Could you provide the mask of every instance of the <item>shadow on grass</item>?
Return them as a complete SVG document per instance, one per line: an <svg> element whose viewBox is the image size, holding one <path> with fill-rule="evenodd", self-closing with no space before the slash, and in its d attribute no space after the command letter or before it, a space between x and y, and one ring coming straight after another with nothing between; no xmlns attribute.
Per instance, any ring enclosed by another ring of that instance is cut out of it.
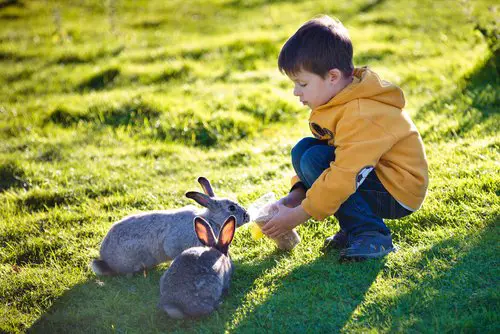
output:
<svg viewBox="0 0 500 334"><path fill-rule="evenodd" d="M54 109L46 119L44 120L45 124L52 123L66 127L74 126L80 123L87 123L92 124L96 127L103 126L109 126L113 128L117 128L121 126L143 126L146 119L148 123L157 121L162 113L162 110L146 102L140 97L134 97L117 105L101 104L92 105L85 110L74 109L70 106L60 106Z"/></svg>
<svg viewBox="0 0 500 334"><path fill-rule="evenodd" d="M22 1L16 0L2 0L4 1L0 1L0 9L2 9L6 8L10 6L23 7L25 7L24 3Z"/></svg>
<svg viewBox="0 0 500 334"><path fill-rule="evenodd" d="M286 2L287 3L297 3L303 1L297 0L271 0L273 1L265 0L233 0L224 5L226 6L240 9L242 8L251 9L266 6L270 4L282 3ZM357 13L365 13L369 12L378 6L385 2L385 0L367 0L363 5L362 3L360 7L357 11Z"/></svg>
<svg viewBox="0 0 500 334"><path fill-rule="evenodd" d="M405 280L400 292L377 303L365 305L363 312L351 326L346 328L349 331L358 332L372 323L384 332L463 332L498 333L500 329L499 315L500 303L498 278L500 274L498 263L499 227L499 215L494 215L488 223L486 228L480 232L473 232L466 235L456 235L436 244L431 248L419 255L419 259L405 267ZM384 271L382 279L395 275L402 276L397 269L391 273Z"/></svg>
<svg viewBox="0 0 500 334"><path fill-rule="evenodd" d="M251 9L264 6L269 4L269 0L233 0L224 5L226 6L240 9L243 8L247 9ZM300 2L300 0L275 0L270 2L274 4L277 3L281 3L285 2L294 3Z"/></svg>
<svg viewBox="0 0 500 334"><path fill-rule="evenodd" d="M31 186L28 181L24 180L25 176L25 172L21 165L16 161L8 161L8 162L0 164L0 193L11 188L21 187L27 190Z"/></svg>
<svg viewBox="0 0 500 334"><path fill-rule="evenodd" d="M275 331L279 332L300 331L338 331L350 317L353 311L363 300L366 292L384 265L384 261L372 261L342 265L337 264L336 253L319 258L314 262L296 269L288 274L270 279L276 284L276 291L260 305L248 309L246 304L252 304L252 289L259 278L273 270L279 260L288 258L289 254L277 251L256 264L235 263L236 268L230 291L217 311L205 318L185 320L172 320L157 308L159 297L159 282L163 269L155 270L144 276L100 278L94 277L84 283L75 286L55 302L53 306L35 322L28 332L34 333L145 332L208 332L221 333L231 328L236 332Z"/></svg>
<svg viewBox="0 0 500 334"><path fill-rule="evenodd" d="M83 92L87 91L102 90L110 87L114 82L120 73L120 69L113 67L104 70L94 75L87 79L78 86L78 90Z"/></svg>
<svg viewBox="0 0 500 334"><path fill-rule="evenodd" d="M122 276L118 277L96 277L91 274L90 279L82 284L74 286L55 302L53 306L35 322L28 332L33 333L83 333L128 332L140 333L151 332L224 332L227 323L231 322L232 316L238 307L255 280L275 265L274 255L256 264L249 265L235 262L237 274L233 278L229 294L224 300L218 310L208 317L199 319L173 320L156 307L159 300L159 281L166 267L162 267L152 271L145 275L138 274L131 277Z"/></svg>
<svg viewBox="0 0 500 334"><path fill-rule="evenodd" d="M412 330L419 332L433 330L438 332L467 330L485 332L499 332L498 312L499 306L498 292L498 215L494 215L481 232L473 231L466 235L456 235L434 245L429 250L388 262L384 259L355 263L337 264L338 252L331 252L289 272L279 269L281 260L289 260L289 254L276 252L257 263L236 263L236 269L230 292L219 309L208 317L192 320L172 320L156 307L159 297L159 281L164 268L150 272L146 277L139 275L132 277L92 278L68 291L28 331L37 333L82 332L233 332L337 332L345 330L354 332L376 327L384 331L397 332ZM272 286L270 295L262 297L258 285L263 283ZM383 290L385 283L390 290L387 294L369 290L377 278L377 286ZM269 278L271 272L278 273Z"/></svg>
<svg viewBox="0 0 500 334"><path fill-rule="evenodd" d="M276 291L266 300L255 308L240 322L235 327L235 332L266 332L287 333L292 332L301 333L305 332L316 333L339 332L351 317L353 312L363 301L368 290L385 264L386 259L376 259L358 263L338 264L338 252L332 251L310 263L297 268L281 279L277 284Z"/></svg>

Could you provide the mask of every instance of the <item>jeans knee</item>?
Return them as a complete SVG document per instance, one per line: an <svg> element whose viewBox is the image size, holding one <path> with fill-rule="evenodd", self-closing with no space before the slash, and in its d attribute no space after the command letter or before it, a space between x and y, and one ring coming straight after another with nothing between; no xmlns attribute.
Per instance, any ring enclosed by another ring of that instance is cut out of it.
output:
<svg viewBox="0 0 500 334"><path fill-rule="evenodd" d="M292 149L291 152L292 159L295 158L300 159L307 149L316 144L317 144L318 140L314 138L310 137L305 137L298 141Z"/></svg>
<svg viewBox="0 0 500 334"><path fill-rule="evenodd" d="M310 137L306 137L302 139L292 148L291 152L291 156L292 164L294 168L297 173L300 173L300 162L305 152L313 146L318 144L318 140L314 138Z"/></svg>
<svg viewBox="0 0 500 334"><path fill-rule="evenodd" d="M329 167L331 161L333 161L333 154L330 154L329 150L325 150L326 147L315 146L310 148L305 152L303 154L300 160L300 169L305 179L306 184L310 187L314 182L323 172L323 171Z"/></svg>

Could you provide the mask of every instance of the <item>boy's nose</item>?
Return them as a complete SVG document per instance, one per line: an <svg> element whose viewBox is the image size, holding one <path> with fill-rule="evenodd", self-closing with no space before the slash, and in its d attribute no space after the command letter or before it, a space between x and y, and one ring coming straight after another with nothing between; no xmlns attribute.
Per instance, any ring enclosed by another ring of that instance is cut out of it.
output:
<svg viewBox="0 0 500 334"><path fill-rule="evenodd" d="M296 88L294 88L293 92L294 96L300 96L300 93L298 89Z"/></svg>

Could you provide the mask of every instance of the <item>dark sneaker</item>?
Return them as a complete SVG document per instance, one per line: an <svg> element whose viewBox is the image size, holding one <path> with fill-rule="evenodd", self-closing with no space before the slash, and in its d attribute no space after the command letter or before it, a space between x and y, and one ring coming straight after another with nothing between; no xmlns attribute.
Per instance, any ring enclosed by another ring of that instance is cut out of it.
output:
<svg viewBox="0 0 500 334"><path fill-rule="evenodd" d="M349 239L349 247L340 251L340 260L353 261L361 261L370 258L377 258L382 257L391 252L396 251L392 243L392 238L390 234L386 235L375 231L371 231L367 232L363 232L356 235L352 235Z"/></svg>
<svg viewBox="0 0 500 334"><path fill-rule="evenodd" d="M348 241L348 235L346 231L342 229L340 229L336 234L332 236L325 239L324 245L324 249L343 249L347 247Z"/></svg>

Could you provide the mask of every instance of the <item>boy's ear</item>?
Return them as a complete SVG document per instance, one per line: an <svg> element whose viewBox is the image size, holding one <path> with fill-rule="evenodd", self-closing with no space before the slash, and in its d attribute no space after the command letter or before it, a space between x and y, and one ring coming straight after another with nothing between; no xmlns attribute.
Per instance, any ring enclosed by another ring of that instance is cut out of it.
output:
<svg viewBox="0 0 500 334"><path fill-rule="evenodd" d="M339 69L335 68L334 69L330 69L328 72L329 81L335 84L336 83L342 79L342 73Z"/></svg>

